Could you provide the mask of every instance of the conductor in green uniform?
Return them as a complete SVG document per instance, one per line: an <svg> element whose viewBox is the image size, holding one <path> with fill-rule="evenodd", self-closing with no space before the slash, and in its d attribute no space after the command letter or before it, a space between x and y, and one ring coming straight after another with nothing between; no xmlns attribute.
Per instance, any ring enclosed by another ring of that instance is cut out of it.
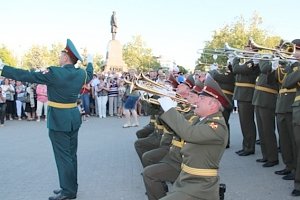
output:
<svg viewBox="0 0 300 200"><path fill-rule="evenodd" d="M79 93L83 85L91 80L93 75L92 56L88 56L88 64L86 70L74 67L78 60L82 61L80 56L71 40L68 39L66 47L61 53L59 59L59 63L60 67L49 66L45 72L32 72L27 70L19 69L3 64L0 58L0 71L2 70L1 76L7 77L15 80L33 83L43 84L47 85L48 95L48 115L47 126L49 130L49 135L53 149L59 177L60 189L52 191L57 195L48 198L51 200L60 200L75 199L77 194L78 187L77 180L77 154L78 132L82 122L80 113L77 107L76 101Z"/></svg>

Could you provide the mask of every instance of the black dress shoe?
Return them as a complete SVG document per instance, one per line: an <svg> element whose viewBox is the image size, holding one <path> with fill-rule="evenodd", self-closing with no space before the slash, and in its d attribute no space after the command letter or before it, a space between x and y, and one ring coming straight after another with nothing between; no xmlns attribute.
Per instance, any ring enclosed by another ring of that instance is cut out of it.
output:
<svg viewBox="0 0 300 200"><path fill-rule="evenodd" d="M274 173L278 175L286 175L291 173L291 171L287 169L282 169L284 170L275 171Z"/></svg>
<svg viewBox="0 0 300 200"><path fill-rule="evenodd" d="M255 143L256 145L260 145L260 140L256 140Z"/></svg>
<svg viewBox="0 0 300 200"><path fill-rule="evenodd" d="M54 192L52 193L56 194L60 194L62 191L62 189L56 189L52 191Z"/></svg>
<svg viewBox="0 0 300 200"><path fill-rule="evenodd" d="M291 194L293 196L300 196L300 190L296 190L294 189Z"/></svg>
<svg viewBox="0 0 300 200"><path fill-rule="evenodd" d="M76 196L66 196L62 194L60 194L58 195L49 197L49 200L65 200L76 199Z"/></svg>
<svg viewBox="0 0 300 200"><path fill-rule="evenodd" d="M266 167L272 167L279 164L279 163L278 159L277 161L273 161L271 162L267 161L266 163L261 166Z"/></svg>
<svg viewBox="0 0 300 200"><path fill-rule="evenodd" d="M283 180L295 180L295 174L294 173L290 173L282 177Z"/></svg>
<svg viewBox="0 0 300 200"><path fill-rule="evenodd" d="M241 153L237 155L242 156L248 156L253 154L255 153L251 151L249 152L244 151Z"/></svg>
<svg viewBox="0 0 300 200"><path fill-rule="evenodd" d="M239 154L245 151L242 149L241 150L234 152L237 154Z"/></svg>
<svg viewBox="0 0 300 200"><path fill-rule="evenodd" d="M226 149L230 148L230 145L228 143L226 146Z"/></svg>
<svg viewBox="0 0 300 200"><path fill-rule="evenodd" d="M263 158L259 159L257 159L256 162L258 162L262 163L267 162L267 159Z"/></svg>

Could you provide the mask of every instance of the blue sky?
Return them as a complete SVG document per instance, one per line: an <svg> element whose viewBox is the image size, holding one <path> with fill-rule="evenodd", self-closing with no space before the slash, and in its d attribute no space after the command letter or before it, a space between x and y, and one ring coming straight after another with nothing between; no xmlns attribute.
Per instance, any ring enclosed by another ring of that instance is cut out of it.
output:
<svg viewBox="0 0 300 200"><path fill-rule="evenodd" d="M177 64L189 67L193 67L197 56L197 49L202 48L205 41L210 40L214 30L218 30L227 24L232 24L240 15L249 20L255 11L263 18L263 28L273 35L278 35L285 39L290 40L300 37L300 30L299 15L300 1L294 0L277 1L265 0L254 0L250 1L234 0L221 1L195 0L93 0L86 1L82 0L8 0L1 0L0 22L0 44L5 44L18 55L34 44L50 45L55 42L65 42L69 37L75 44L79 50L86 47L90 52L105 55L108 42L111 38L110 27L110 18L112 11L116 11L119 28L116 38L123 44L132 41L132 36L141 35L148 47L152 48L155 55L162 55L170 59L174 59Z"/></svg>

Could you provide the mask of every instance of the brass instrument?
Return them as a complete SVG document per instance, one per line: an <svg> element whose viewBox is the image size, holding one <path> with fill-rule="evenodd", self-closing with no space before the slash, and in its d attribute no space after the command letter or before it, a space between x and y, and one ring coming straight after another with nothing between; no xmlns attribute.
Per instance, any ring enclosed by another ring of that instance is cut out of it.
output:
<svg viewBox="0 0 300 200"><path fill-rule="evenodd" d="M142 100L155 105L160 105L159 101L157 99L151 98L145 98L142 94L141 100ZM184 108L180 108L182 107L177 106L175 109L180 112L189 112L191 110L192 106L187 106Z"/></svg>
<svg viewBox="0 0 300 200"><path fill-rule="evenodd" d="M180 104L181 104L186 107L185 108L177 107L175 108L179 111L184 112L189 112L192 107L196 107L195 105L191 105L188 101L172 90L166 86L151 80L150 79L146 77L141 73L141 75L139 79L129 83L133 86L132 90L140 90L153 95L169 97L173 100ZM148 102L156 105L160 105L159 101L157 99L151 98L147 98L146 99L144 95L140 95L143 97L141 99Z"/></svg>

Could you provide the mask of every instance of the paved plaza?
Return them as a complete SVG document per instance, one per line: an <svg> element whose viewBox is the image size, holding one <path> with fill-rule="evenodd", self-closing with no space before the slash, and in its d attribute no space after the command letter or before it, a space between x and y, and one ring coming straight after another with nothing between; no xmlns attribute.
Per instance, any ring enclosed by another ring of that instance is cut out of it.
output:
<svg viewBox="0 0 300 200"><path fill-rule="evenodd" d="M100 119L91 117L83 123L79 133L78 164L78 178L79 188L77 200L146 200L145 191L141 174L142 167L133 146L136 137L135 132L140 128L122 128L123 119L113 118ZM11 121L6 121L5 126L0 128L0 200L46 200L51 195L51 191L58 188L58 178L52 150L45 122ZM237 114L232 114L231 121L231 147L225 151L220 167L221 182L226 183L227 189L225 196L225 200L283 200L300 199L290 196L293 186L293 181L283 181L280 176L274 174L275 170L283 169L283 164L270 168L264 168L254 160L261 157L259 145L254 156L238 157L234 152L241 148L241 134ZM150 117L140 117L141 126L146 125Z"/></svg>

